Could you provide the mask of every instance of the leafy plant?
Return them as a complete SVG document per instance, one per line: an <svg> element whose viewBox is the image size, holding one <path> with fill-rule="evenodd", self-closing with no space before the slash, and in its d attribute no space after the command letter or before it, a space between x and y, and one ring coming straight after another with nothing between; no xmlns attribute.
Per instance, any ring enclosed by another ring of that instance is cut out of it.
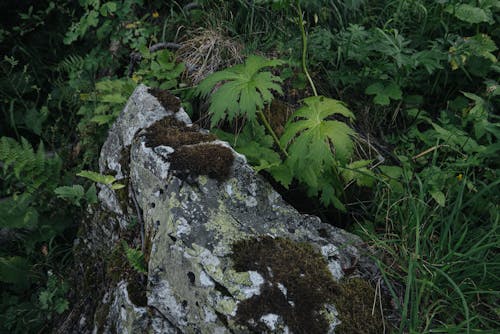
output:
<svg viewBox="0 0 500 334"><path fill-rule="evenodd" d="M211 74L200 83L197 89L200 96L209 97L210 103L209 112L212 116L211 121L212 127L221 121L227 119L231 121L237 117L245 117L252 121L256 121L256 114L264 108L264 104L272 102L273 96L273 91L282 94L282 90L279 84L283 81L278 77L267 71L261 71L267 67L275 67L284 63L279 60L268 60L260 56L248 56L245 64L236 65L222 71ZM220 81L224 83L212 93L213 90Z"/></svg>
<svg viewBox="0 0 500 334"><path fill-rule="evenodd" d="M43 142L40 142L36 153L31 145L25 138L21 138L21 144L9 137L0 137L0 162L2 162L2 173L1 177L8 186L6 187L7 193L12 193L18 191L24 191L28 193L33 193L43 185L56 185L62 163L60 158L56 155L53 157L47 157L44 147Z"/></svg>
<svg viewBox="0 0 500 334"><path fill-rule="evenodd" d="M48 273L48 278L46 287L39 294L39 301L41 310L44 310L47 314L48 319L52 318L52 313L61 314L66 311L69 307L69 303L67 299L66 300L66 295L69 290L69 286L66 282L59 280L50 270Z"/></svg>
<svg viewBox="0 0 500 334"><path fill-rule="evenodd" d="M88 102L81 107L77 114L85 117L80 122L79 126L82 127L88 122L95 123L99 125L106 125L108 126L116 119L135 87L135 83L131 80L123 79L112 80L108 79L104 79L95 84L95 91L89 94L81 94L80 96L81 100Z"/></svg>
<svg viewBox="0 0 500 334"><path fill-rule="evenodd" d="M0 176L0 180L3 184L0 194L4 199L0 203L0 227L16 228L29 227L35 227L38 223L39 217L39 213L34 202L36 199L35 194L40 194L42 188L54 189L58 183L62 162L58 156L48 157L45 151L43 143L40 143L36 152L31 145L25 138L21 138L21 144L9 137L0 137L0 161L1 165Z"/></svg>
<svg viewBox="0 0 500 334"><path fill-rule="evenodd" d="M342 121L328 119L332 116L339 115L351 120L355 119L352 113L342 102L321 96L316 96L303 99L305 105L293 114L281 138L281 144L287 148L288 156L286 164L292 176L308 185L310 194L315 196L320 190L322 194L321 199L325 205L333 204L338 208L344 208L339 199L339 190L335 188L335 182L339 183L338 166L346 164L352 155L354 146L352 138L356 133ZM283 183L287 186L291 179L287 180L282 178ZM331 182L326 181L331 177Z"/></svg>
<svg viewBox="0 0 500 334"><path fill-rule="evenodd" d="M88 171L84 170L80 172L75 175L86 178L94 182L100 183L105 185L110 186L111 189L116 190L124 188L126 186L123 184L115 182L117 181L113 175L103 175L92 171Z"/></svg>
<svg viewBox="0 0 500 334"><path fill-rule="evenodd" d="M214 131L218 137L232 144L238 152L245 155L249 162L256 171L264 170L281 165L282 163L280 156L273 148L274 141L272 137L266 134L265 128L261 125L251 122L247 122L241 132L236 134L228 133L218 129Z"/></svg>
<svg viewBox="0 0 500 334"><path fill-rule="evenodd" d="M144 254L142 251L129 247L125 241L121 241L124 248L127 259L129 263L136 271L140 273L147 274L147 267L145 259Z"/></svg>
<svg viewBox="0 0 500 334"><path fill-rule="evenodd" d="M375 95L374 100L373 98L374 103L379 105L386 106L390 104L390 100L402 100L402 92L400 88L396 83L392 82L386 85L382 82L377 82L372 84L366 88L365 93L369 95Z"/></svg>
<svg viewBox="0 0 500 334"><path fill-rule="evenodd" d="M93 184L85 191L81 185L63 186L56 188L54 191L58 198L61 198L66 200L72 204L80 207L83 199L90 204L97 203L97 198L95 185Z"/></svg>
<svg viewBox="0 0 500 334"><path fill-rule="evenodd" d="M141 51L142 57L142 61L140 69L135 72L132 77L134 81L143 83L150 87L157 87L161 89L167 90L176 89L179 85L179 77L185 70L185 65L181 63L176 64L173 53L167 50L162 50L152 53L150 52L148 48L144 47Z"/></svg>

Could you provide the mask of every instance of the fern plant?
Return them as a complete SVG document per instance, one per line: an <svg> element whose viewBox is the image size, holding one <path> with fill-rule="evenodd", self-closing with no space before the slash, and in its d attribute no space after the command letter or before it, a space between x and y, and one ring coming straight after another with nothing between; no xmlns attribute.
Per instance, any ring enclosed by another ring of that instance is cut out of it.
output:
<svg viewBox="0 0 500 334"><path fill-rule="evenodd" d="M7 195L16 192L26 192L30 194L37 190L43 185L47 187L52 188L56 186L62 163L61 159L56 155L53 157L47 157L44 147L43 142L40 143L36 152L31 145L25 138L21 137L21 143L17 142L15 139L7 137L0 137L0 160L2 167L0 177L6 184Z"/></svg>
<svg viewBox="0 0 500 334"><path fill-rule="evenodd" d="M144 253L142 251L129 247L125 241L122 241L122 245L124 249L127 259L132 268L134 268L137 272L145 274L147 274L147 265L145 259Z"/></svg>

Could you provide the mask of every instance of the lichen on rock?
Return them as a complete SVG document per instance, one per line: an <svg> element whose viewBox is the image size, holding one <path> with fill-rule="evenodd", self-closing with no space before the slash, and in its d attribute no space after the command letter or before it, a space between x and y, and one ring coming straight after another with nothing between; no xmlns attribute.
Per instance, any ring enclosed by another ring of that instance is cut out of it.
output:
<svg viewBox="0 0 500 334"><path fill-rule="evenodd" d="M95 300L87 310L86 321L74 322L74 333L114 332L118 329L152 333L245 333L256 331L275 333L303 333L307 322L307 333L338 333L340 322L358 321L355 316L339 304L346 295L342 287L343 268L350 268L349 273L368 276L373 269L363 258L357 245L361 243L360 239L344 231L321 222L319 218L299 213L284 201L271 185L248 165L245 158L207 132L193 125L181 107L176 111L162 107L158 100L149 94L147 87L139 85L110 132L100 156L100 171L116 171L115 178L127 181L128 188L120 194L110 188L101 188L100 201L80 233L77 266L84 263L89 273L93 268L101 266L102 275L88 275L80 295L91 294ZM130 246L144 251L148 272L139 279L131 272L122 256L122 239Z"/></svg>

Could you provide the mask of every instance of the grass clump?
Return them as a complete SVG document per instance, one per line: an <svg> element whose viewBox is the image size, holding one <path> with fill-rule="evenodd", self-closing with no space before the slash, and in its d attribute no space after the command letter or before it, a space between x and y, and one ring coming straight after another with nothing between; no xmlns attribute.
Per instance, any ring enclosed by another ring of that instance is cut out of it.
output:
<svg viewBox="0 0 500 334"><path fill-rule="evenodd" d="M379 204L378 213L385 218L385 233L376 233L365 230L365 235L380 252L377 260L392 295L392 302L401 317L398 333L424 333L436 331L450 333L477 333L500 327L499 305L499 282L500 264L498 256L500 230L498 205L488 199L498 198L499 180L483 185L473 193L468 192L466 177L460 174L448 193L445 206L440 206L428 193L431 181L421 179L417 176L413 179L406 180L404 197L391 197L390 201ZM391 196L387 189L385 194Z"/></svg>

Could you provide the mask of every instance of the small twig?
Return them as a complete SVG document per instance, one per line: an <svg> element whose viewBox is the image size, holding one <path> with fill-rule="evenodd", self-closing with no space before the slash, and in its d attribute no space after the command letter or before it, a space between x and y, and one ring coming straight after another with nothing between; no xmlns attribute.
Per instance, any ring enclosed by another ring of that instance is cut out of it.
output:
<svg viewBox="0 0 500 334"><path fill-rule="evenodd" d="M424 156L442 147L449 147L449 145L439 144L441 145L437 145L430 148L412 157L413 162L414 161L419 158Z"/></svg>

